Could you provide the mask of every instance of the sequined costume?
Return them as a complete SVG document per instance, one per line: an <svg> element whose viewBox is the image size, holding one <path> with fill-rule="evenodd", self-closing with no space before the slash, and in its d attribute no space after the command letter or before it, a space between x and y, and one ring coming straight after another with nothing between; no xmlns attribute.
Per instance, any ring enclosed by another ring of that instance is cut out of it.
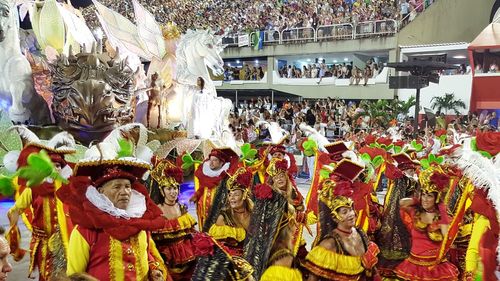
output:
<svg viewBox="0 0 500 281"><path fill-rule="evenodd" d="M192 242L192 236L195 232L195 227L196 223L193 217L187 212L187 209L184 205L181 209L183 214L179 217L174 219L166 219L165 228L152 232L152 237L155 242L157 248L164 261L173 280L190 280L192 272L194 269L196 257L194 253Z"/></svg>
<svg viewBox="0 0 500 281"><path fill-rule="evenodd" d="M397 266L395 270L396 275L400 278L407 280L458 280L458 269L451 263L445 259L441 260L436 260L443 238L442 234L437 221L431 224L426 224L421 221L419 217L420 213L412 209L403 213L402 216L410 231L411 235L412 246L410 252L410 256Z"/></svg>

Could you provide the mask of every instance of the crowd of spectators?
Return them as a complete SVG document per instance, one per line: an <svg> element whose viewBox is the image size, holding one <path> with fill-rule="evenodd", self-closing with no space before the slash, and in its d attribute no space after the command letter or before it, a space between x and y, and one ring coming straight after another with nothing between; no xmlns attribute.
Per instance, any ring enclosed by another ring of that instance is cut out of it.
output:
<svg viewBox="0 0 500 281"><path fill-rule="evenodd" d="M170 21L175 22L182 31L193 28L210 29L220 33L234 33L261 30L275 30L280 31L291 28L302 27L311 27L315 29L321 25L329 25L341 23L356 23L367 21L390 19L396 19L401 20L410 13L419 12L423 4L430 5L433 0L411 0L407 3L407 0L267 0L253 1L235 0L231 1L219 0L207 0L203 1L191 0L139 0L155 17L158 22L162 24ZM134 19L133 6L131 0L116 1L112 0L99 0L102 4L132 20ZM95 27L100 26L94 12L95 8L91 5L83 10L83 14L90 26Z"/></svg>
<svg viewBox="0 0 500 281"><path fill-rule="evenodd" d="M362 103L329 98L318 100L305 100L301 102L295 102L287 101L280 104L271 104L270 98L266 97L246 100L239 103L229 117L230 128L233 132L237 141L253 143L270 139L270 134L267 128L269 123L274 122L278 123L282 129L290 135L287 142L291 150L296 149L295 145L299 139L307 136L311 132L304 132L299 128L302 123L314 129L330 141L343 140L362 143L366 135L375 131L382 132L386 130L391 126L397 126L406 134L413 136L414 131L412 118L401 112L389 125L378 122L370 122L370 117L359 113L366 111L367 102ZM432 131L454 127L456 131L471 134L477 129L498 131L498 118L495 112L484 113L480 115L472 113L468 115L447 116L438 112L435 124ZM419 128L419 134L425 135L424 128Z"/></svg>
<svg viewBox="0 0 500 281"><path fill-rule="evenodd" d="M242 68L238 67L233 67L228 65L224 66L224 81L239 80L260 80L264 78L264 74L266 70L262 67L264 66L256 65L254 66L250 64L243 64Z"/></svg>
<svg viewBox="0 0 500 281"><path fill-rule="evenodd" d="M302 69L293 65L285 65L279 69L279 75L283 78L320 78L319 84L323 77L334 77L340 79L350 79L350 84L354 84L358 85L362 80L366 86L368 79L376 77L381 71L382 69L372 58L366 62L363 68L359 67L351 62L350 63L334 64L328 65L323 62L305 65L302 66Z"/></svg>

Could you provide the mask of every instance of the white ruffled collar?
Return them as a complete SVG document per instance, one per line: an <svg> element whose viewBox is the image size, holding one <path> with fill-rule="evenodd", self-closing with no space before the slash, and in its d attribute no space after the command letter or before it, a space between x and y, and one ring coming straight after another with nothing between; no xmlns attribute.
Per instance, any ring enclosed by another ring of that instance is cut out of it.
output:
<svg viewBox="0 0 500 281"><path fill-rule="evenodd" d="M109 214L115 217L127 219L134 218L138 218L142 217L146 210L146 203L145 196L137 191L132 189L132 191L129 203L126 210L120 209L115 207L111 201L103 194L98 192L94 186L90 185L87 189L86 194L86 198L96 207L100 210Z"/></svg>
<svg viewBox="0 0 500 281"><path fill-rule="evenodd" d="M221 173L227 171L229 168L230 164L231 163L227 162L219 169L214 171L210 167L209 161L205 161L203 164L202 170L203 174L209 177L217 177L221 175Z"/></svg>

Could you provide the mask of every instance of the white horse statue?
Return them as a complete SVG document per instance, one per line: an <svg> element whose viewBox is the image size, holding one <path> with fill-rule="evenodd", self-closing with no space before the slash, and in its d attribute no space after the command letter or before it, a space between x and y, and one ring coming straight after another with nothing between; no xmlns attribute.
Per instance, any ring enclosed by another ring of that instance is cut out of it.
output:
<svg viewBox="0 0 500 281"><path fill-rule="evenodd" d="M46 103L40 96L36 94L33 84L31 67L27 59L23 55L20 48L19 31L19 24L17 8L14 0L0 0L0 97L2 100L2 106L8 108L10 118L14 123L47 124L51 122L48 107Z"/></svg>
<svg viewBox="0 0 500 281"><path fill-rule="evenodd" d="M172 81L164 81L169 86L166 91L168 123L173 127L182 123L187 130L189 137L220 139L228 135L228 116L233 103L229 100L216 97L216 91L206 67L210 67L215 75L220 75L223 71L223 62L220 54L224 48L220 36L215 36L212 31L192 30L181 36L174 55L169 53L161 28L150 13L135 0L132 0L137 23L137 26L118 13L93 0L97 10L97 16L111 45L120 50L120 54L125 54L129 56L138 56L147 61L152 61L148 71L149 77L155 72L166 71L174 72ZM205 82L205 88L203 93L207 95L202 102L195 98L197 91L197 81L200 76ZM144 112L144 104L148 101L139 102L136 112ZM137 116L136 121L141 121L143 117ZM197 132L196 128L203 128L202 132ZM201 115L192 114L203 110ZM159 74L162 78L168 76Z"/></svg>
<svg viewBox="0 0 500 281"><path fill-rule="evenodd" d="M222 133L228 127L227 121L229 113L232 107L232 102L227 99L217 97L215 87L210 77L207 67L209 67L215 75L219 75L223 73L223 62L220 54L224 48L221 42L221 37L215 35L209 31L195 30L188 30L179 41L176 52L176 60L175 77L177 82L175 92L170 98L168 110L172 113L170 122L177 122L181 121L187 130L189 137L197 137L206 139L211 138L220 139ZM197 84L199 78L203 79L204 83L203 91L200 91ZM181 104L182 112L178 113L179 104ZM180 116L181 120L174 120L175 116Z"/></svg>

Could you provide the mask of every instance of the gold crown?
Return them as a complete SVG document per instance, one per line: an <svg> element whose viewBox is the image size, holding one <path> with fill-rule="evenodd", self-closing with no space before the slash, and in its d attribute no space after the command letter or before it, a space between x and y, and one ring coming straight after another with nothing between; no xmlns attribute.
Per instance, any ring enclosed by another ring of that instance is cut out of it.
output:
<svg viewBox="0 0 500 281"><path fill-rule="evenodd" d="M287 161L277 158L272 158L267 168L266 167L266 172L269 176L273 177L280 173L286 173L287 171L285 167L279 167L282 165L278 164L282 162L283 161Z"/></svg>
<svg viewBox="0 0 500 281"><path fill-rule="evenodd" d="M179 184L174 177L168 176L167 177L164 173L165 169L171 167L175 167L173 164L168 161L161 161L161 162L157 164L151 172L151 176L159 185L160 186L174 186L178 188L179 188Z"/></svg>
<svg viewBox="0 0 500 281"><path fill-rule="evenodd" d="M247 191L249 187L248 186L244 186L240 184L239 184L237 180L240 175L247 173L247 172L246 168L242 167L240 167L234 174L229 177L226 183L226 184L228 191L231 191L239 189L240 190Z"/></svg>
<svg viewBox="0 0 500 281"><path fill-rule="evenodd" d="M174 23L170 22L166 23L168 24L163 25L161 29L162 31L163 38L166 40L176 39L180 37L181 33L178 27Z"/></svg>
<svg viewBox="0 0 500 281"><path fill-rule="evenodd" d="M441 166L433 166L421 171L418 178L419 178L420 185L421 187L421 191L427 193L437 193L435 203L439 203L443 193L447 192L446 191L439 188L436 184L432 182L431 178L434 173L444 173L444 172Z"/></svg>
<svg viewBox="0 0 500 281"><path fill-rule="evenodd" d="M338 209L342 207L352 208L353 204L353 199L343 196L338 196L334 194L335 187L336 185L334 181L327 179L323 184L323 188L319 195L319 199L330 209L331 213L335 218L340 219L340 217L337 212Z"/></svg>

